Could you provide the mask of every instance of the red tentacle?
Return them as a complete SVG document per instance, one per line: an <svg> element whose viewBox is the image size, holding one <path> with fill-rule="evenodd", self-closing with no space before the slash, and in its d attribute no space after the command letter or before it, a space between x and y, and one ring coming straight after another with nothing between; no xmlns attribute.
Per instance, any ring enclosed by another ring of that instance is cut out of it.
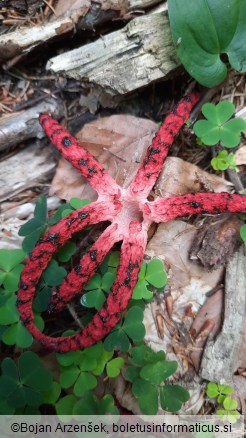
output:
<svg viewBox="0 0 246 438"><path fill-rule="evenodd" d="M185 123L189 116L192 108L197 102L199 98L198 93L192 93L181 99L177 105L166 118L162 126L160 127L147 151L147 154L143 162L129 188L129 191L135 196L139 195L142 199L147 196L154 185L162 169L165 160L176 135L177 135L183 124Z"/></svg>
<svg viewBox="0 0 246 438"><path fill-rule="evenodd" d="M132 294L133 289L136 284L143 257L146 244L147 232L142 229L142 225L138 223L131 223L129 237L123 244L121 258L116 280L109 295L105 305L93 318L91 322L83 329L81 333L67 337L63 337L53 338L44 334L35 326L32 312L29 302L19 302L19 308L23 322L28 330L32 333L35 338L46 346L58 352L64 352L73 351L93 345L107 335L120 319L120 314L127 306ZM35 290L36 281L31 284ZM28 289L23 288L26 295ZM27 287L31 288L30 281ZM28 295L24 296L26 301ZM31 302L33 297L31 293Z"/></svg>
<svg viewBox="0 0 246 438"><path fill-rule="evenodd" d="M235 213L242 212L246 212L246 196L224 192L220 193L198 193L175 196L168 198L158 198L152 202L147 202L143 207L144 214L152 220L158 223L162 222L166 222L182 216L201 213L218 214L224 212L230 212Z"/></svg>
<svg viewBox="0 0 246 438"><path fill-rule="evenodd" d="M112 196L119 195L120 191L120 188L111 176L106 171L100 163L89 153L85 150L75 138L71 136L67 130L55 120L51 118L48 114L42 114L40 117L40 123L43 129L51 141L62 154L64 158L70 162L88 181L95 190L100 194Z"/></svg>
<svg viewBox="0 0 246 438"><path fill-rule="evenodd" d="M120 241L120 237L117 232L118 226L117 224L112 224L106 229L90 249L81 259L79 265L74 268L66 277L54 296L52 296L49 307L49 310L55 311L59 311L63 309L67 303L71 301L78 293L82 294L83 293L82 289L88 282L96 272L99 266L103 261L105 257L116 242Z"/></svg>
<svg viewBox="0 0 246 438"><path fill-rule="evenodd" d="M117 203L109 205L105 202L95 202L80 209L63 218L63 219L51 227L49 231L40 239L33 251L21 275L17 303L21 319L24 323L26 325L30 324L34 319L32 307L36 287L44 269L46 268L54 253L57 252L74 233L80 231L87 225L107 220L112 220L113 215L117 213L121 206Z"/></svg>

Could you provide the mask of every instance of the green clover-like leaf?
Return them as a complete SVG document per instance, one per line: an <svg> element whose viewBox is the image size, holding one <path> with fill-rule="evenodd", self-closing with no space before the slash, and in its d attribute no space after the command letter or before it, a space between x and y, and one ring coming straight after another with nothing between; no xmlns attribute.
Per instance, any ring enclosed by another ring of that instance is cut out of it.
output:
<svg viewBox="0 0 246 438"><path fill-rule="evenodd" d="M1 269L6 272L11 272L13 268L14 268L22 262L26 256L26 253L22 250L19 249L15 250L4 249L0 249L0 269Z"/></svg>
<svg viewBox="0 0 246 438"><path fill-rule="evenodd" d="M143 345L138 346L131 349L131 355L130 362L136 365L141 366L151 363L156 363L156 362L165 360L166 355L165 355L164 351L160 350L162 351L155 352L149 347L143 344Z"/></svg>
<svg viewBox="0 0 246 438"><path fill-rule="evenodd" d="M114 400L112 396L108 394L104 395L100 400L91 392L86 392L88 393L83 394L81 398L74 406L73 411L74 415L104 415L109 414L116 415L118 414L118 410L114 404Z"/></svg>
<svg viewBox="0 0 246 438"><path fill-rule="evenodd" d="M117 325L113 331L111 331L109 335L105 338L104 343L105 350L110 352L115 349L123 352L127 352L129 348L130 344L128 336L127 336L120 325Z"/></svg>
<svg viewBox="0 0 246 438"><path fill-rule="evenodd" d="M108 377L113 378L119 375L122 367L124 366L124 359L120 357L118 357L109 361L106 366L106 370Z"/></svg>
<svg viewBox="0 0 246 438"><path fill-rule="evenodd" d="M64 421L68 421L69 422L73 416L73 409L77 402L77 398L72 394L69 394L59 399L57 403L55 404L57 415L67 416L65 417L67 418L63 418Z"/></svg>
<svg viewBox="0 0 246 438"><path fill-rule="evenodd" d="M137 306L133 306L127 313L122 328L131 339L137 342L141 341L144 338L145 334L145 327L142 321L143 321L143 311Z"/></svg>
<svg viewBox="0 0 246 438"><path fill-rule="evenodd" d="M160 384L169 377L176 372L178 365L176 361L159 361L153 364L148 364L143 367L140 372L140 377L145 380L148 381L154 385L158 385Z"/></svg>
<svg viewBox="0 0 246 438"><path fill-rule="evenodd" d="M67 274L66 270L63 267L59 266L56 260L51 260L47 267L44 271L42 275L45 282L50 286L57 286L61 284L64 278Z"/></svg>
<svg viewBox="0 0 246 438"><path fill-rule="evenodd" d="M224 409L229 411L234 410L237 408L237 401L233 399L229 396L225 397L225 398L223 402L223 405Z"/></svg>
<svg viewBox="0 0 246 438"><path fill-rule="evenodd" d="M74 242L68 242L58 251L57 256L58 260L62 262L66 262L69 261L72 256L76 251L77 248Z"/></svg>
<svg viewBox="0 0 246 438"><path fill-rule="evenodd" d="M159 289L164 287L166 284L167 280L167 276L164 270L164 267L162 262L158 259L153 259L147 264L147 268L145 277L146 281L152 285L153 286Z"/></svg>
<svg viewBox="0 0 246 438"><path fill-rule="evenodd" d="M246 130L246 123L243 119L237 118L229 120L229 119L235 111L235 106L231 102L223 101L216 105L209 103L203 104L202 111L207 120L201 120L195 123L194 128L195 134L201 139L203 143L209 146L216 145L219 141L224 147L232 148L238 145L240 141L240 136L242 131Z"/></svg>
<svg viewBox="0 0 246 438"><path fill-rule="evenodd" d="M233 170L238 171L238 169L235 162L235 156L233 153L229 153L225 150L223 150L219 152L218 155L211 160L211 164L215 171L216 170L224 170L229 169Z"/></svg>
<svg viewBox="0 0 246 438"><path fill-rule="evenodd" d="M158 391L156 387L150 383L140 378L139 378L134 381L134 382L132 386L132 391L134 395L138 401L141 412L146 415L154 415L157 413L158 407Z"/></svg>
<svg viewBox="0 0 246 438"><path fill-rule="evenodd" d="M2 374L0 377L0 390L3 399L5 399L8 405L14 407L23 407L27 405L35 407L39 406L43 400L42 395L44 391L48 390L51 385L52 380L52 376L50 371L44 368L39 358L35 353L29 351L23 353L20 357L18 363L18 367L11 358L5 358L2 362Z"/></svg>
<svg viewBox="0 0 246 438"><path fill-rule="evenodd" d="M183 403L189 400L189 394L187 390L178 385L165 385L160 387L160 400L162 409L167 411L170 412L176 412L180 410Z"/></svg>
<svg viewBox="0 0 246 438"><path fill-rule="evenodd" d="M73 388L74 394L78 397L80 397L88 391L95 388L97 385L97 381L96 377L91 374L87 372L81 372L74 386L74 390Z"/></svg>
<svg viewBox="0 0 246 438"><path fill-rule="evenodd" d="M106 299L104 294L102 290L100 289L95 289L97 290L93 290L82 295L81 299L80 300L81 305L88 308L95 308L96 310L100 310L102 306Z"/></svg>

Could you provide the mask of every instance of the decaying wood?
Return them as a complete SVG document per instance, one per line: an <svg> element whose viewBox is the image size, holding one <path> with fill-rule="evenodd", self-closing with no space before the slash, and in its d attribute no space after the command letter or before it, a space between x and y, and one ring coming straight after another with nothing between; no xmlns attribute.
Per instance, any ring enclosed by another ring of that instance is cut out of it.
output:
<svg viewBox="0 0 246 438"><path fill-rule="evenodd" d="M168 18L166 12L161 12L148 15L136 18L130 22L127 26L120 30L107 35L93 43L84 46L53 58L47 63L47 69L55 73L59 73L74 79L88 82L101 89L113 96L121 94L125 94L149 84L154 81L164 78L178 66L178 62L175 53L175 49L172 42Z"/></svg>
<svg viewBox="0 0 246 438"><path fill-rule="evenodd" d="M48 99L41 102L41 103L26 110L10 114L1 118L0 121L0 151L7 149L11 146L21 142L30 138L37 137L41 138L45 136L41 128L39 123L38 118L40 114L45 112L52 113L58 119L61 115L61 104L60 100Z"/></svg>
<svg viewBox="0 0 246 438"><path fill-rule="evenodd" d="M137 8L144 9L156 4L160 3L160 0L131 0L130 4L125 0L85 0L82 6L75 8L69 7L67 12L60 16L46 23L34 26L19 28L19 29L1 36L0 43L0 60L8 60L20 55L24 55L39 45L59 37L68 33L73 33L78 29L87 29L94 30L96 26L101 25L106 22L122 17L129 12L134 12Z"/></svg>
<svg viewBox="0 0 246 438"><path fill-rule="evenodd" d="M51 147L42 147L35 144L30 146L11 157L1 162L0 163L0 184L1 182L0 202L1 202L29 188L37 186L39 183L46 182L48 177L54 169L56 164L51 151Z"/></svg>
<svg viewBox="0 0 246 438"><path fill-rule="evenodd" d="M237 368L237 357L241 344L244 331L244 324L246 297L245 293L246 287L246 261L245 248L241 247L239 251L235 252L232 258L227 265L225 283L225 292L224 321L221 331L216 340L209 339L204 351L199 374L203 378L209 381L214 381L228 384L232 383L232 378L234 373Z"/></svg>

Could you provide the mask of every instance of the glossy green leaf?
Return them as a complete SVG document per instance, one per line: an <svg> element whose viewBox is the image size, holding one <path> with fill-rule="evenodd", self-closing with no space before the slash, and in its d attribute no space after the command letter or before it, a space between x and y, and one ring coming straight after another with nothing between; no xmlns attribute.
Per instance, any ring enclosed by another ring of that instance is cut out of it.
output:
<svg viewBox="0 0 246 438"><path fill-rule="evenodd" d="M246 50L244 42L246 38L246 28L245 24L246 8L246 4L244 0L226 0L226 6L224 0L179 0L168 0L168 10L170 21L173 40L177 50L178 55L182 63L191 76L203 85L207 87L212 87L218 85L226 78L227 72L227 67L221 59L221 54L226 53L233 68L241 72L246 71Z"/></svg>
<svg viewBox="0 0 246 438"><path fill-rule="evenodd" d="M106 299L104 294L101 289L96 289L83 294L80 300L81 305L88 308L94 308L97 310L101 309L102 306Z"/></svg>
<svg viewBox="0 0 246 438"><path fill-rule="evenodd" d="M23 250L19 249L14 250L4 249L0 249L0 269L2 269L7 272L9 272L15 267L21 263L25 258L26 254Z"/></svg>
<svg viewBox="0 0 246 438"><path fill-rule="evenodd" d="M165 385L160 387L160 401L162 409L169 412L176 412L180 410L182 406L183 403L189 400L189 394L187 390L178 385Z"/></svg>

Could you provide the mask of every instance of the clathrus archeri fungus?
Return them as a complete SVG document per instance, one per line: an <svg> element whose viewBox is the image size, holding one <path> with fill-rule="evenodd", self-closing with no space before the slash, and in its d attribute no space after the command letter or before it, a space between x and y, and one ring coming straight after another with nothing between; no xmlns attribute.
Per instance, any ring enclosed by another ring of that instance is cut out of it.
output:
<svg viewBox="0 0 246 438"><path fill-rule="evenodd" d="M157 132L135 177L127 189L120 187L98 162L55 120L47 114L40 115L40 123L46 134L61 153L87 180L98 193L97 201L76 210L51 227L37 243L21 275L20 287L17 304L22 321L31 334L46 347L59 352L67 352L89 347L105 337L119 321L121 314L126 308L137 281L147 242L147 232L152 222L166 222L185 215L209 213L216 214L223 212L246 212L246 197L237 194L221 193L204 193L188 194L163 198L159 197L154 201L148 201L148 196L160 173L174 139L188 118L193 107L199 99L199 95L194 92L182 98L165 120ZM83 288L95 273L109 251L116 242L122 241L120 263L115 282L104 305L81 332L67 337L51 337L44 334L36 327L32 307L36 288L42 274L55 253L77 232L89 225L95 224L103 221L110 221L109 225L85 255L81 258L80 262L67 276L51 298L49 306L49 311L61 311L78 294L83 293Z"/></svg>

